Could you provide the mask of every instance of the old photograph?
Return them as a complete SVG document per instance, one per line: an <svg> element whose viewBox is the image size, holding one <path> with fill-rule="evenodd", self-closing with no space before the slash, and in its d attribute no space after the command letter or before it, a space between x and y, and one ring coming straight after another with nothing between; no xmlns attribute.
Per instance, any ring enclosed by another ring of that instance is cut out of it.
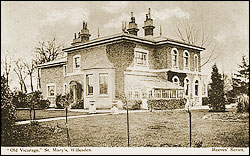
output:
<svg viewBox="0 0 250 156"><path fill-rule="evenodd" d="M8 155L25 154L29 155L74 154L82 155L87 154L111 154L119 155L123 154L186 155L206 154L219 155L231 154L248 155L249 151L249 1L43 1L1 1L1 154Z"/></svg>

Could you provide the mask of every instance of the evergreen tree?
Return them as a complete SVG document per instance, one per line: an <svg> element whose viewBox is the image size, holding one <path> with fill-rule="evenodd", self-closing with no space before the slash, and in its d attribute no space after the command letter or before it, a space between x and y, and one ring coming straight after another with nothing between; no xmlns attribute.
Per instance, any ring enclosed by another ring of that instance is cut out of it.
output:
<svg viewBox="0 0 250 156"><path fill-rule="evenodd" d="M211 89L208 96L209 96L209 101L211 110L214 111L225 111L225 107L224 90L224 83L222 77L222 75L218 73L218 69L215 63L212 68L212 73L211 77L212 81L210 84Z"/></svg>
<svg viewBox="0 0 250 156"><path fill-rule="evenodd" d="M1 142L9 145L10 143L14 141L13 127L15 126L16 115L16 111L15 107L12 102L12 94L7 83L7 79L3 76L1 76Z"/></svg>
<svg viewBox="0 0 250 156"><path fill-rule="evenodd" d="M233 89L234 93L236 96L240 94L247 94L249 95L249 65L248 60L247 60L245 55L243 55L242 58L242 62L239 66L239 71L237 72L239 73L233 74L237 77L233 78Z"/></svg>

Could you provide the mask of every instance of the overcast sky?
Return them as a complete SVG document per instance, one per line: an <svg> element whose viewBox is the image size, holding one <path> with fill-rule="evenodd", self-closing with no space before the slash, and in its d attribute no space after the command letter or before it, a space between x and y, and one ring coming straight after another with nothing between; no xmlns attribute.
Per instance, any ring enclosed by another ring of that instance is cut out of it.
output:
<svg viewBox="0 0 250 156"><path fill-rule="evenodd" d="M174 25L177 20L188 19L198 23L202 20L205 22L206 28L211 31L213 42L216 46L216 53L220 55L216 62L220 69L223 63L225 72L230 72L231 68L237 69L237 63L240 63L242 54L249 56L249 2L245 1L238 2L236 1L207 1L199 2L185 1L181 2L173 1L147 1L143 2L115 1L96 1L92 2L90 1L74 2L70 1L38 2L31 1L19 2L8 2L1 2L1 45L2 43L1 55L8 50L10 55L15 58L21 58L25 60L30 60L35 47L38 41L46 41L56 37L58 43L63 43L69 47L75 33L79 32L82 27L82 21L87 21L91 35L90 39L97 38L97 31L99 26L101 36L109 35L121 32L122 21L130 22L130 12L133 11L135 18L140 30L138 35L143 37L143 30L142 28L148 8L151 8L151 14L155 24L154 34L159 36L159 29L161 24L163 36L171 38L177 39L174 29ZM202 68L203 73L211 74L211 67L214 61ZM203 51L203 57L207 51Z"/></svg>

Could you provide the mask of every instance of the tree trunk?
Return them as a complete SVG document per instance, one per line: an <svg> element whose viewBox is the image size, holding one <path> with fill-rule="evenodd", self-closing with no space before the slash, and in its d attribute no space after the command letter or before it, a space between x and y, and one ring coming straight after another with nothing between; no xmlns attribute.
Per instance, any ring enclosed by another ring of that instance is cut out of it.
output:
<svg viewBox="0 0 250 156"><path fill-rule="evenodd" d="M31 89L32 93L33 91L33 84L32 79L32 75L30 73L30 77Z"/></svg>

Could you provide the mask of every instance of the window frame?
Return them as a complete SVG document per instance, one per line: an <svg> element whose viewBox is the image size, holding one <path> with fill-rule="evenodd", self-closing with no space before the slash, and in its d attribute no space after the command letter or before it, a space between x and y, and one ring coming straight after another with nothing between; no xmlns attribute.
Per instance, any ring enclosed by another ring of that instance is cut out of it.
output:
<svg viewBox="0 0 250 156"><path fill-rule="evenodd" d="M56 97L56 84L54 83L50 83L46 85L47 97ZM53 87L52 86L54 87L54 95L53 96L49 95L49 87Z"/></svg>
<svg viewBox="0 0 250 156"><path fill-rule="evenodd" d="M134 64L135 66L144 67L148 67L148 63L149 65L148 60L149 56L147 55L149 55L149 51L144 49L136 48L134 50ZM146 55L145 60L146 58L145 63L146 64L138 64L137 61L137 53L142 53Z"/></svg>
<svg viewBox="0 0 250 156"><path fill-rule="evenodd" d="M108 79L109 74L107 73L99 73L99 95L108 95L109 93L109 86L108 88L109 84ZM106 88L107 92L108 93L101 93L101 83L100 82L101 78L100 80L101 75L105 75L106 76L107 90Z"/></svg>
<svg viewBox="0 0 250 156"><path fill-rule="evenodd" d="M94 94L94 82L93 83L92 86L92 92L90 95L89 91L89 87L88 84L90 83L90 79L88 78L87 77L91 75L92 79L92 81L95 81L94 80L94 74L86 74L86 96L93 96ZM88 81L87 82L87 80L88 80Z"/></svg>
<svg viewBox="0 0 250 156"><path fill-rule="evenodd" d="M174 68L178 69L179 67L179 60L178 55L179 57L179 52L177 48L172 48L171 51L171 57L172 55L171 59L172 63L172 68ZM176 66L174 66L174 62L173 58L176 54ZM177 52L178 53L174 54L175 50Z"/></svg>
<svg viewBox="0 0 250 156"><path fill-rule="evenodd" d="M189 96L190 94L190 80L187 76L184 80L184 94L185 96ZM188 94L186 94L186 91L188 91ZM188 81L188 83L186 83L187 79ZM188 84L188 88L186 87L187 85Z"/></svg>
<svg viewBox="0 0 250 156"><path fill-rule="evenodd" d="M179 80L178 76L174 76L172 79L172 82L175 84L174 78L175 80L177 77L178 83L177 85L179 86L180 84L180 78Z"/></svg>
<svg viewBox="0 0 250 156"><path fill-rule="evenodd" d="M190 69L190 54L188 50L184 50L183 53L183 65L184 71L185 69L188 70ZM185 58L187 58L188 64L187 62L187 66L185 66ZM187 54L187 55L186 56L186 54Z"/></svg>
<svg viewBox="0 0 250 156"><path fill-rule="evenodd" d="M81 65L81 57L78 53L77 55L73 56L73 72L80 71ZM79 58L79 67L76 67L76 58Z"/></svg>

